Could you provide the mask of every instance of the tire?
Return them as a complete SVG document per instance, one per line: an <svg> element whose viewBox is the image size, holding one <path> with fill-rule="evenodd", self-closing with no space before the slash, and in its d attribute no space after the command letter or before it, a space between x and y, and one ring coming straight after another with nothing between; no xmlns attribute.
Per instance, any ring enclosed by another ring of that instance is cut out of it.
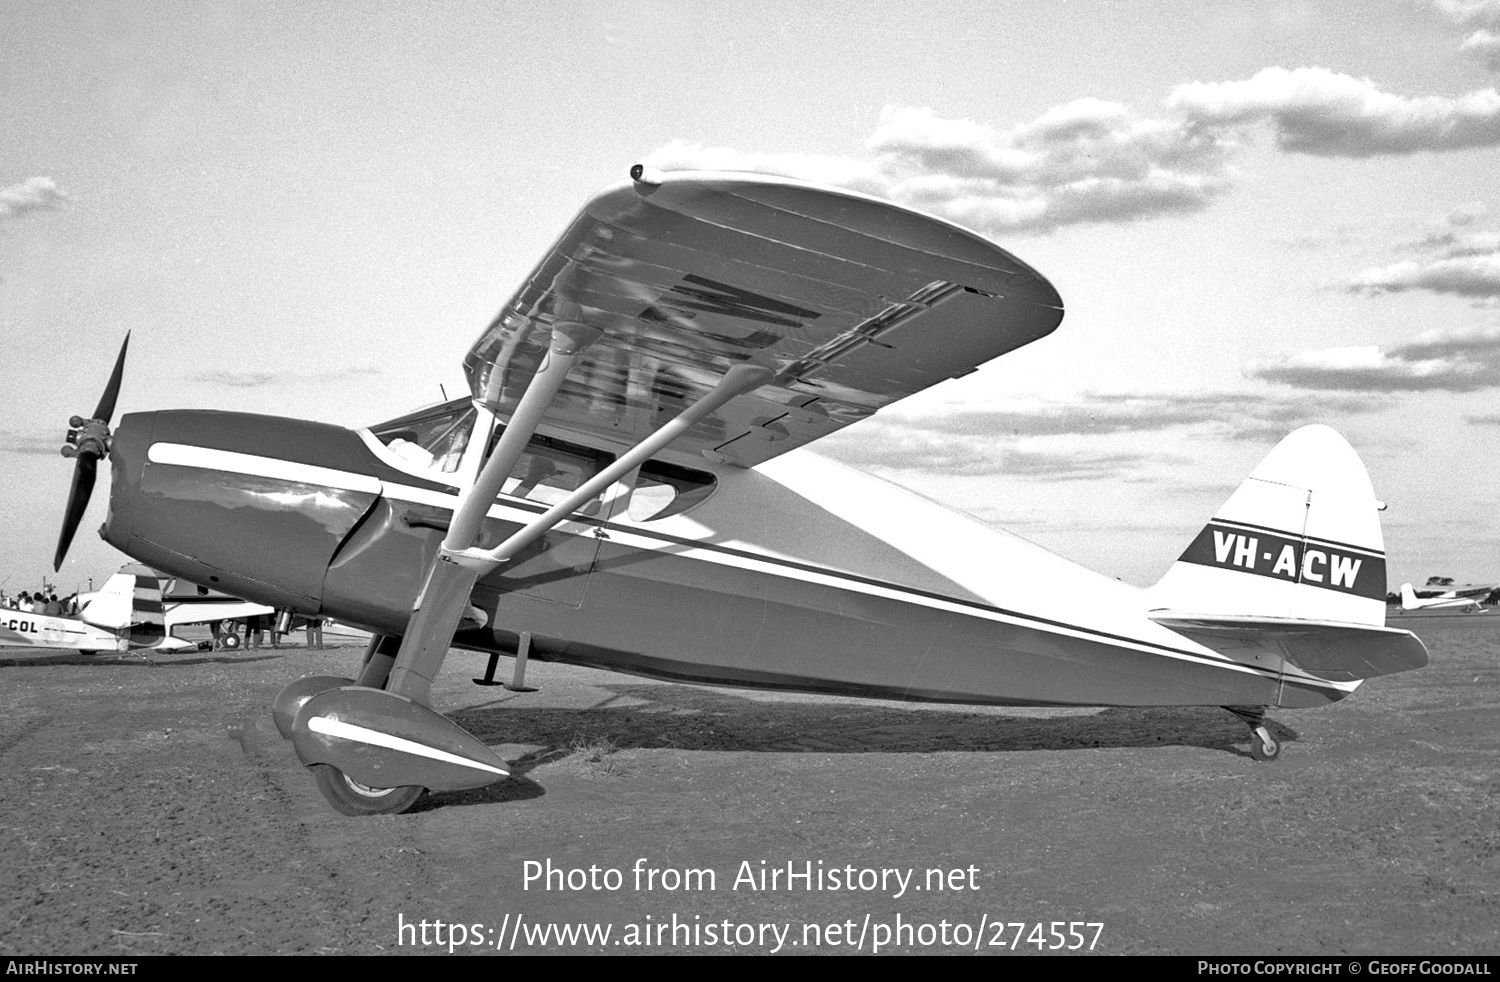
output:
<svg viewBox="0 0 1500 982"><path fill-rule="evenodd" d="M403 786L392 788L371 788L354 781L337 768L328 764L312 764L311 768L316 785L327 801L340 813L349 816L399 814L410 809L425 792L425 788L418 786Z"/></svg>
<svg viewBox="0 0 1500 982"><path fill-rule="evenodd" d="M1276 760L1279 756L1281 751L1281 744L1273 737L1269 737L1264 742L1258 733L1252 732L1252 737L1250 745L1250 751L1253 758L1259 762L1268 762Z"/></svg>

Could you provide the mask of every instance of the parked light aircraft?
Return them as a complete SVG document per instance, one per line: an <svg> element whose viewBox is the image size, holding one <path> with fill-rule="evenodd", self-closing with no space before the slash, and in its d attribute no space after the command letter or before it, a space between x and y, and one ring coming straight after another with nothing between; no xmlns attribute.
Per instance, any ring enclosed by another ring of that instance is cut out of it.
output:
<svg viewBox="0 0 1500 982"><path fill-rule="evenodd" d="M0 645L68 650L86 653L120 652L144 649L171 651L194 649L198 644L175 636L174 629L186 625L274 612L270 606L253 604L170 577L132 563L111 576L100 591L82 596L77 618L0 609Z"/></svg>
<svg viewBox="0 0 1500 982"><path fill-rule="evenodd" d="M432 707L430 687L451 646L510 654L579 664L679 681L915 700L1018 705L1219 705L1247 721L1258 760L1280 753L1263 717L1267 707L1313 707L1345 698L1366 678L1425 665L1427 651L1411 633L1384 627L1385 565L1376 501L1361 461L1333 430L1313 425L1287 436L1236 491L1155 587L1143 591L1087 570L877 479L796 450L891 403L1050 334L1064 315L1059 296L1044 277L989 241L945 221L856 193L748 174L655 174L637 166L629 179L594 196L465 357L470 396L364 429L226 412L166 411L128 415L109 432L123 352L93 420L74 419L68 452L79 458L58 557L77 526L98 459L109 453L113 483L104 539L145 563L261 603L360 625L376 633L357 676L299 679L277 696L272 714L334 808L349 814L401 812L424 792L477 787L506 777L507 762Z"/></svg>
<svg viewBox="0 0 1500 982"><path fill-rule="evenodd" d="M1472 594L1464 595L1452 590L1441 590L1438 595L1419 599L1411 583L1404 583L1400 590L1402 611L1457 612L1482 613L1487 609L1479 602L1493 590L1493 586L1475 587Z"/></svg>

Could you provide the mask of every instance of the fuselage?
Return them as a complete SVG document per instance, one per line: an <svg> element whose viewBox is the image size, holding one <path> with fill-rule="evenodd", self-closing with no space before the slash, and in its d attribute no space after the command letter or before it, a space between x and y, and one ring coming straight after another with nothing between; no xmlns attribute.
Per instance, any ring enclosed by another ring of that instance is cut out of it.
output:
<svg viewBox="0 0 1500 982"><path fill-rule="evenodd" d="M74 649L86 652L113 651L123 647L116 636L77 619L46 615L10 609L0 610L0 646L35 647L53 649Z"/></svg>
<svg viewBox="0 0 1500 982"><path fill-rule="evenodd" d="M132 644L127 633L107 630L80 619L44 615L14 610L0 610L0 647L31 647L58 650L75 650L85 653L121 652L144 646ZM149 646L161 650L179 650L197 646L189 642L169 636L155 639Z"/></svg>
<svg viewBox="0 0 1500 982"><path fill-rule="evenodd" d="M682 681L920 700L1006 704L1312 706L1343 698L1355 685L1290 678L1284 665L1227 657L1150 620L1146 594L869 475L796 450L752 469L667 456L650 478L625 479L477 585L471 600L487 617L486 626L460 628L455 646L512 652L522 632L532 635L532 656ZM335 618L383 634L401 634L465 485L486 451L496 421L458 404L364 431L283 418L200 411L157 412L125 416L113 438L111 510L102 534L111 544L148 565L251 601ZM533 439L534 458L491 507L479 542L491 546L548 508L547 488L610 459L616 448L575 445L556 433ZM648 488L675 505L642 507Z"/></svg>

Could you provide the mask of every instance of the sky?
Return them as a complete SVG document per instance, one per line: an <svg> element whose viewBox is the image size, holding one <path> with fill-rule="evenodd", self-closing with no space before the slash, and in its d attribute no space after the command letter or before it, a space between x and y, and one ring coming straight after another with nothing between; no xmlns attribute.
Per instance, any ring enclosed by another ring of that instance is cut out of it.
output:
<svg viewBox="0 0 1500 982"><path fill-rule="evenodd" d="M58 455L69 415L91 413L126 331L133 337L119 411L210 407L366 425L463 390L462 355L590 195L643 160L659 168L753 169L846 186L934 213L985 234L1051 279L1068 309L1055 334L824 440L816 447L1133 584L1152 584L1276 440L1304 422L1331 424L1360 451L1383 502L1390 587L1440 574L1466 582L1500 581L1500 404L1500 0L868 2L141 2L8 0L0 10L0 590L36 589L50 566L73 465ZM104 478L56 585L62 592L101 583L125 558L95 537L107 497Z"/></svg>

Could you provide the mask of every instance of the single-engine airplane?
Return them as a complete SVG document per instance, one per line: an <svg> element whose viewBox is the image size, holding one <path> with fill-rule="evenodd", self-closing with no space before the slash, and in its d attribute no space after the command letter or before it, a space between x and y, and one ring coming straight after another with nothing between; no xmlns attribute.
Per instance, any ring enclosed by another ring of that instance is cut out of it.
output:
<svg viewBox="0 0 1500 982"><path fill-rule="evenodd" d="M1052 332L1064 316L1060 297L1043 276L988 240L946 221L864 195L760 175L652 172L637 164L628 179L593 197L466 355L469 396L364 429L218 411L132 413L109 432L124 351L93 419L75 419L66 453L79 457L58 558L78 525L98 458L110 455L113 484L103 538L143 563L266 605L335 618L375 633L357 676L302 678L279 693L272 715L333 806L346 814L402 812L424 792L478 787L506 777L507 762L431 706L431 685L451 647L515 654L518 678L529 656L678 681L901 699L1006 705L1223 705L1250 725L1255 759L1278 756L1265 709L1313 707L1345 698L1366 678L1425 665L1426 649L1410 632L1385 628L1385 565L1375 497L1360 459L1330 428L1298 429L1271 451L1154 587L1143 591L1097 574L887 483L795 449Z"/></svg>
<svg viewBox="0 0 1500 982"><path fill-rule="evenodd" d="M77 617L52 616L15 610L0 610L0 645L79 651L90 654L148 649L165 652L195 649L200 645L173 635L177 627L216 620L274 613L270 606L251 604L132 563L111 576L99 591L82 596Z"/></svg>
<svg viewBox="0 0 1500 982"><path fill-rule="evenodd" d="M1406 612L1427 612L1484 613L1486 609L1481 602L1495 588L1491 585L1475 586L1464 592L1447 589L1438 589L1435 595L1420 598L1411 583L1403 583L1400 589L1401 609Z"/></svg>

